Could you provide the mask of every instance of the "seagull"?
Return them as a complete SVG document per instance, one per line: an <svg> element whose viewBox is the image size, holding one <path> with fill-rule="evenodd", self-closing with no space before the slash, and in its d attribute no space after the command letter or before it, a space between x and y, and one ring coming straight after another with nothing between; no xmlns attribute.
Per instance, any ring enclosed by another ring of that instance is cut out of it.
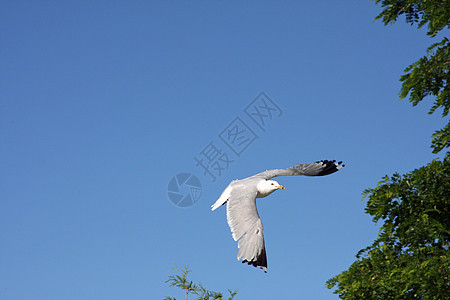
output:
<svg viewBox="0 0 450 300"><path fill-rule="evenodd" d="M263 231L263 226L258 213L256 203L256 198L262 198L268 196L276 190L285 188L276 181L269 179L279 176L291 176L295 175L314 176L322 176L332 174L345 166L340 162L324 160L313 163L308 163L298 164L289 168L283 169L273 169L265 171L244 179L232 181L225 189L219 198L211 207L212 212L227 202L227 208L226 212L228 224L231 230L233 239L238 242L238 249L237 259L255 267L259 267L267 273L267 259Z"/></svg>

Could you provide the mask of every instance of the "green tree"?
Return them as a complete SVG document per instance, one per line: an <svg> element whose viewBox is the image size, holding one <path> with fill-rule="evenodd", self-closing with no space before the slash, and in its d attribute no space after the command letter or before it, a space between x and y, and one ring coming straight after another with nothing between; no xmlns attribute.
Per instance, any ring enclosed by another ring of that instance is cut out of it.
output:
<svg viewBox="0 0 450 300"><path fill-rule="evenodd" d="M365 190L363 194L367 201L366 212L372 216L375 223L382 222L378 236L372 245L360 251L357 255L357 260L345 271L326 281L329 289L335 288L334 293L339 295L341 299L450 299L450 287L449 280L450 256L448 250L450 243L450 155L448 151L443 161L434 160L430 163L405 175L396 174L384 177L377 187ZM447 117L450 109L449 90L450 44L448 39L444 37L441 42L436 43L429 47L426 55L408 67L401 78L402 84L400 99L408 97L410 102L415 106L427 97L436 98L429 114L442 107L442 117ZM376 4L381 2L383 10L375 19L381 19L386 24L394 23L400 15L405 15L407 23L417 24L419 28L427 24L429 36L434 37L444 28L449 28L450 12L450 0L415 1L411 0L375 0ZM432 149L435 154L450 146L450 122L445 127L432 135Z"/></svg>
<svg viewBox="0 0 450 300"><path fill-rule="evenodd" d="M400 93L400 100L409 96L409 101L415 106L428 96L434 97L435 101L429 113L431 114L441 107L443 117L448 116L450 105L450 90L448 85L450 64L450 42L445 36L441 41L433 44L427 49L427 54L405 69L405 74L401 76L402 86ZM383 10L375 19L381 19L385 25L395 23L400 15L406 15L406 22L412 25L416 24L420 28L426 25L428 29L427 34L431 37L435 37L441 30L450 28L450 0L429 0L425 1L413 0L376 0L375 3L381 3ZM450 121L445 127L435 132L432 137L432 143L433 153L436 153L450 146Z"/></svg>
<svg viewBox="0 0 450 300"><path fill-rule="evenodd" d="M197 296L196 300L208 300L212 299L217 300L225 300L222 293L212 291L208 290L199 283L197 284L192 281L188 280L188 275L191 271L186 267L180 270L176 265L174 269L178 272L178 275L170 275L168 280L166 282L171 287L177 287L183 290L185 295L185 299L187 300L190 293ZM228 290L230 296L226 300L231 300L237 295L237 291ZM170 297L165 297L164 300L176 300L176 298Z"/></svg>
<svg viewBox="0 0 450 300"><path fill-rule="evenodd" d="M383 221L378 237L372 245L360 251L357 255L358 260L353 263L348 270L334 277L327 282L329 288L338 287L334 292L344 299L450 299L449 273L450 263L450 257L448 253L450 229L450 152L443 161L435 160L426 166L415 170L408 174L404 175L395 174L391 177L386 176L375 188L366 190L364 194L368 199L366 212L372 216L374 222Z"/></svg>

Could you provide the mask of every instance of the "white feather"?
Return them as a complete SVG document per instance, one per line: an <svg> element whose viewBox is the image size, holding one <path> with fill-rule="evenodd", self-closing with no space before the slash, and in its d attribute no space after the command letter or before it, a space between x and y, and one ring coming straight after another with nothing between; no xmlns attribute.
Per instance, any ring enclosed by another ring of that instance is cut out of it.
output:
<svg viewBox="0 0 450 300"><path fill-rule="evenodd" d="M232 190L231 186L231 182L223 192L217 201L211 206L211 210L213 211L219 207L227 202L230 196Z"/></svg>

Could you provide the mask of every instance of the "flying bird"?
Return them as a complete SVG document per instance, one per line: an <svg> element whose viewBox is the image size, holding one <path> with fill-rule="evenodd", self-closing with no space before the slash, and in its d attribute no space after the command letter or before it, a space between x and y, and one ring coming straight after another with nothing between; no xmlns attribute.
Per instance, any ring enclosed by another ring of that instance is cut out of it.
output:
<svg viewBox="0 0 450 300"><path fill-rule="evenodd" d="M238 249L237 259L254 266L262 269L267 273L267 259L263 231L263 226L258 213L256 203L256 198L262 198L268 196L276 190L285 188L276 181L269 179L279 176L290 176L294 175L315 176L322 176L332 174L345 166L340 162L324 160L313 163L298 164L289 168L283 169L273 169L265 171L244 179L232 181L225 189L217 201L211 206L213 211L227 202L227 208L226 212L228 224L231 230L233 239L238 242Z"/></svg>

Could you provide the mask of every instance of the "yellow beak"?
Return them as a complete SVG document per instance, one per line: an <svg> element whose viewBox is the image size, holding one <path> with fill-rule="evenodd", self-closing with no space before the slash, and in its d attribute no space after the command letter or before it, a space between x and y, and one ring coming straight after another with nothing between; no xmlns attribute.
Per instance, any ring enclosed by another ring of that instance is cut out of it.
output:
<svg viewBox="0 0 450 300"><path fill-rule="evenodd" d="M285 187L281 185L280 186L279 184L278 189L285 189Z"/></svg>

